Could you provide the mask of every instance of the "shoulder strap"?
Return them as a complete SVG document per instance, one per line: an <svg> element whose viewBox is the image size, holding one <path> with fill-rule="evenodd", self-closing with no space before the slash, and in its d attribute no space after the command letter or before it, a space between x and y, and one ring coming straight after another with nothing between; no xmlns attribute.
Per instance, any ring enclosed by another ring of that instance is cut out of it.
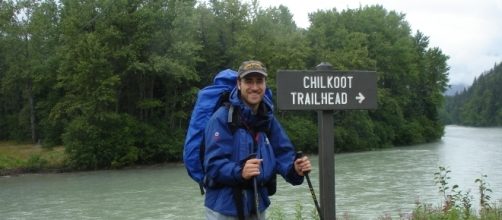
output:
<svg viewBox="0 0 502 220"><path fill-rule="evenodd" d="M230 129L232 134L241 126L242 126L240 119L240 115L239 109L229 103L228 106L228 112L227 123Z"/></svg>
<svg viewBox="0 0 502 220"><path fill-rule="evenodd" d="M232 105L229 103L225 103L225 104L228 108L228 110L227 123L232 134L234 134L237 129L238 129L240 125L239 114L240 114L238 108L237 109ZM244 220L245 218L244 211L244 207L242 191L242 186L235 186L233 187L232 188L233 192L233 196L237 211L238 217L239 220Z"/></svg>
<svg viewBox="0 0 502 220"><path fill-rule="evenodd" d="M234 117L234 109L235 109L233 105L229 105L229 110L227 119L227 123L232 124L234 120L233 121Z"/></svg>

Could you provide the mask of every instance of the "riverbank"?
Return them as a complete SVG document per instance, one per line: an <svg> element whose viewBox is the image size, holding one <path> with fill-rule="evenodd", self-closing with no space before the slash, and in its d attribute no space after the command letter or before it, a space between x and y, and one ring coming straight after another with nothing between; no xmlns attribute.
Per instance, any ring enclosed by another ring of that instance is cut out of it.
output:
<svg viewBox="0 0 502 220"><path fill-rule="evenodd" d="M0 142L0 176L15 175L23 173L40 172L61 172L68 169L66 165L67 157L64 151L64 147L60 146L51 148L43 148L39 145L12 142L8 141L9 142Z"/></svg>

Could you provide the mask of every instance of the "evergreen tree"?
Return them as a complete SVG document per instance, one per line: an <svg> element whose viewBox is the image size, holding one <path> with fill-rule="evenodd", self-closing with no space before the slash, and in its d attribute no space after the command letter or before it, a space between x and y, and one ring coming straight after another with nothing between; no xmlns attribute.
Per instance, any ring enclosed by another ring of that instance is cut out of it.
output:
<svg viewBox="0 0 502 220"><path fill-rule="evenodd" d="M472 86L462 92L451 97L447 97L445 109L446 113L449 118L442 120L452 124L457 124L473 126L498 126L502 125L502 102L497 95L501 94L502 90L500 86L502 82L502 68L500 63L494 65L494 68L482 74L474 80Z"/></svg>
<svg viewBox="0 0 502 220"><path fill-rule="evenodd" d="M439 119L448 74L447 57L439 48L429 48L428 38L421 32L412 35L404 14L388 11L380 6L368 6L340 11L334 9L318 11L310 14L311 26L307 29L297 27L288 8L284 6L261 8L257 0L246 2L235 0L186 1L176 0L159 1L149 0L116 1L100 0L76 1L70 0L0 1L0 140L42 141L43 146L64 145L71 164L77 168L90 169L180 160L184 137L197 91L211 82L216 73L226 68L237 69L242 60L257 59L266 63L269 72L268 85L275 91L275 75L278 69L312 69L322 61L330 62L337 70L375 70L378 76L378 110L338 111L334 113L337 151L357 151L424 142L439 139L444 129ZM493 71L478 78L473 87L448 101L442 113L450 112L451 120L480 125L502 122L501 102L495 98L501 92L494 82L500 82L500 66L496 65ZM278 117L298 148L306 152L317 151L316 112L277 111Z"/></svg>

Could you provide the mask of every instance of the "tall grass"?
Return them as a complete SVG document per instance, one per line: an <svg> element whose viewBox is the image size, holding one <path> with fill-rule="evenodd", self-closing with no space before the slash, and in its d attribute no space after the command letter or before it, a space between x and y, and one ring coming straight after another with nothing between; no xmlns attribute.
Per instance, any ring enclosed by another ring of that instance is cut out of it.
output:
<svg viewBox="0 0 502 220"><path fill-rule="evenodd" d="M318 214L316 208L312 208L311 210L305 210L305 209L300 201L298 201L295 205L294 215L290 216L287 215L282 207L278 206L273 207L269 212L266 219L269 220L288 220L292 219L297 220L308 220L306 219L318 220L320 219Z"/></svg>
<svg viewBox="0 0 502 220"><path fill-rule="evenodd" d="M478 184L478 190L480 198L479 205L479 210L473 210L473 197L470 193L470 191L464 192L460 191L458 185L451 185L449 182L450 178L449 173L452 172L448 169L440 166L439 171L434 174L434 179L439 191L442 196L442 205L434 207L430 204L421 203L417 203L417 205L408 219L419 220L454 220L458 219L469 220L502 220L502 208L499 203L491 201L491 196L492 190L490 189L486 180L487 175L483 175L474 182Z"/></svg>
<svg viewBox="0 0 502 220"><path fill-rule="evenodd" d="M9 142L0 142L0 175L22 172L34 172L43 170L60 169L64 169L66 165L66 155L63 147L45 148L30 144L20 144Z"/></svg>

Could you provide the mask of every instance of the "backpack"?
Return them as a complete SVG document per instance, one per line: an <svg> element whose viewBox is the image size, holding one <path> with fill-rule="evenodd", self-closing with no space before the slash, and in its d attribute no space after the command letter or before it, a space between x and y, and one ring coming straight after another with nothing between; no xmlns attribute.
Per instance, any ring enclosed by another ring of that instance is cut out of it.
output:
<svg viewBox="0 0 502 220"><path fill-rule="evenodd" d="M234 108L229 103L229 93L236 87L237 81L237 72L230 69L226 69L218 73L215 77L212 84L205 87L198 92L197 99L194 106L185 140L183 152L183 161L188 173L191 178L199 184L201 190L201 194L204 194L204 175L203 162L205 145L204 147L204 131L208 121L216 110L223 105L227 105L231 108L228 114L232 114ZM272 94L271 90L267 88L264 97L265 101L272 103ZM229 124L232 123L232 119L236 117L229 117Z"/></svg>

